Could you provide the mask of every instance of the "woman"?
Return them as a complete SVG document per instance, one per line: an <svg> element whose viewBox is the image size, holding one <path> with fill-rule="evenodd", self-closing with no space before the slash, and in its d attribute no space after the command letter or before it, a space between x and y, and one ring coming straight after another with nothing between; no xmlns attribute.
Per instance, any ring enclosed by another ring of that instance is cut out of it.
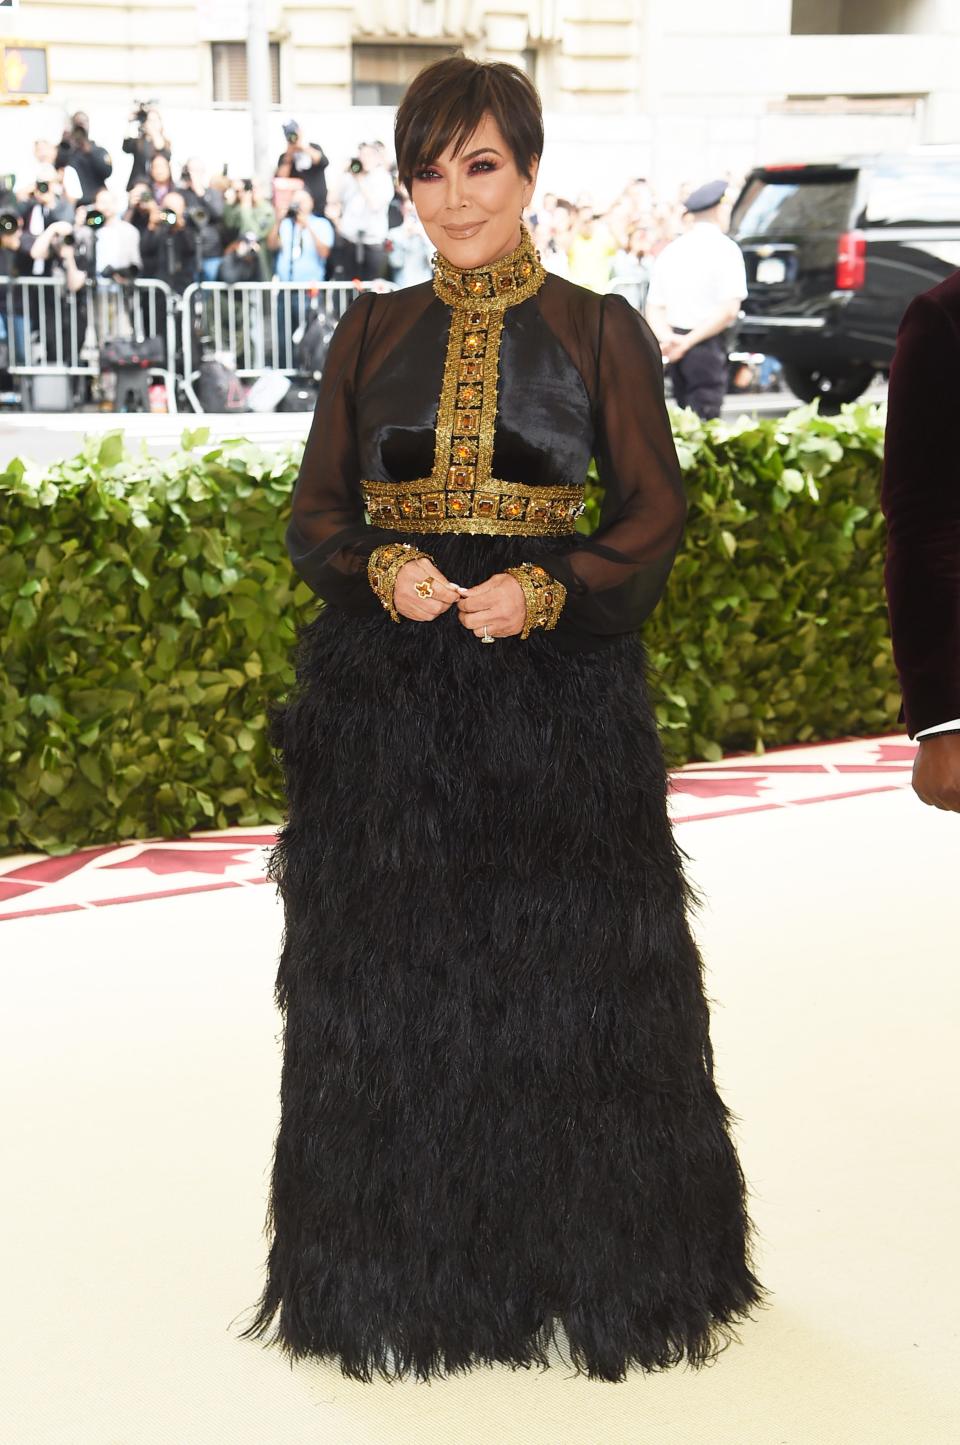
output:
<svg viewBox="0 0 960 1445"><path fill-rule="evenodd" d="M348 1377L441 1376L481 1362L548 1363L547 1346L561 1323L576 1366L598 1380L710 1357L762 1290L747 1264L744 1182L715 1086L700 961L685 918L687 892L666 812L664 763L644 686L640 625L661 595L683 527L686 504L663 397L659 347L630 305L546 274L519 219L533 192L543 137L538 95L518 68L453 56L429 66L414 79L395 117L398 167L436 252L433 282L355 300L335 330L286 534L295 569L328 604L300 633L296 689L272 718L290 807L269 867L284 899L285 931L274 995L285 1019L281 1106L267 1225L272 1232L267 1282L246 1336L263 1336L279 1309L276 1343L292 1356L336 1356ZM600 529L588 539L573 530L592 453L606 488Z"/></svg>
<svg viewBox="0 0 960 1445"><path fill-rule="evenodd" d="M162 206L171 192L176 191L170 160L164 153L157 152L153 155L148 164L149 179L145 184L155 202Z"/></svg>
<svg viewBox="0 0 960 1445"><path fill-rule="evenodd" d="M131 129L122 142L122 150L132 155L131 170L125 189L128 193L138 186L149 183L150 177L149 169L153 156L160 155L170 164L172 156L171 143L166 135L159 110L153 107L145 109L139 107L131 114Z"/></svg>

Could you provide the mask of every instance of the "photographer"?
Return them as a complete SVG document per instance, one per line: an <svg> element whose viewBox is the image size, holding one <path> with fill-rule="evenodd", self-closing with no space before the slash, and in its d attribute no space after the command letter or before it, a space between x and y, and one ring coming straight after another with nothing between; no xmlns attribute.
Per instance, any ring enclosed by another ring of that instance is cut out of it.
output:
<svg viewBox="0 0 960 1445"><path fill-rule="evenodd" d="M82 193L82 187L76 172L72 166L68 165L57 172L62 185L62 195L74 205L79 203ZM48 165L56 169L58 142L42 137L37 137L33 144L33 154L37 167Z"/></svg>
<svg viewBox="0 0 960 1445"><path fill-rule="evenodd" d="M24 232L23 247L29 247L29 255L34 264L32 274L47 277L62 277L67 293L76 293L84 287L86 272L78 266L75 245L75 226L72 220L59 220L49 224L40 235L33 237Z"/></svg>
<svg viewBox="0 0 960 1445"><path fill-rule="evenodd" d="M150 156L150 162L147 168L148 175L145 184L146 188L150 193L150 198L159 205L163 205L171 191L175 191L176 187L173 183L173 170L170 161L158 152L155 156Z"/></svg>
<svg viewBox="0 0 960 1445"><path fill-rule="evenodd" d="M89 118L83 111L73 113L70 124L64 131L57 150L54 165L57 171L71 165L77 174L82 190L80 201L90 205L96 192L112 173L112 159L104 148L92 142L89 135Z"/></svg>
<svg viewBox="0 0 960 1445"><path fill-rule="evenodd" d="M276 256L275 273L278 280L304 283L321 282L326 279L326 260L334 241L334 227L327 218L314 215L312 211L312 198L305 189L295 195L286 214L276 220L267 237L267 246Z"/></svg>
<svg viewBox="0 0 960 1445"><path fill-rule="evenodd" d="M50 224L56 221L73 221L74 207L63 195L62 183L54 167L50 164L42 164L37 167L35 180L29 188L21 191L19 208L23 221L24 232L32 239L40 236ZM43 263L37 260L32 273L39 276L45 274Z"/></svg>
<svg viewBox="0 0 960 1445"><path fill-rule="evenodd" d="M15 202L15 197L11 191L0 197L0 349L6 347L6 362L2 369L11 363L21 366L25 364L24 321L24 298L22 288L14 284L17 280L31 276L33 263L29 255L30 237L25 249L22 217Z"/></svg>
<svg viewBox="0 0 960 1445"><path fill-rule="evenodd" d="M339 223L340 234L354 246L354 262L351 276L367 280L387 278L387 255L384 245L388 229L388 212L394 197L394 184L379 144L375 143L360 143L357 156L350 161L340 184L339 199L342 207Z"/></svg>
<svg viewBox="0 0 960 1445"><path fill-rule="evenodd" d="M224 206L223 223L229 240L225 250L219 278L227 283L242 280L269 282L273 274L273 254L266 242L276 222L276 215L273 207L265 197L260 183L256 179L247 178L233 183L224 191Z"/></svg>
<svg viewBox="0 0 960 1445"><path fill-rule="evenodd" d="M175 191L168 194L164 207L150 200L146 205L147 224L140 238L140 251L144 277L163 281L180 295L195 280L198 268L199 242L196 228L188 224L185 217L185 203L183 195Z"/></svg>
<svg viewBox="0 0 960 1445"><path fill-rule="evenodd" d="M109 190L103 187L94 198L94 210L103 217L102 223L95 228L96 273L99 280L114 280L120 284L129 286L134 276L141 272L140 232L136 226L119 215L117 202ZM78 208L77 221L81 224L86 223L90 212L85 208ZM91 253L93 249L94 238L91 232Z"/></svg>
<svg viewBox="0 0 960 1445"><path fill-rule="evenodd" d="M198 239L198 263L196 280L217 281L224 250L224 229L223 225L224 197L222 192L211 187L209 169L200 158L193 157L184 165L179 189L185 204L185 214L187 221L196 231Z"/></svg>
<svg viewBox="0 0 960 1445"><path fill-rule="evenodd" d="M305 189L295 194L286 213L276 221L267 238L267 246L276 256L276 279L283 282L291 281L305 286L326 280L326 261L334 241L334 227L327 218L312 214L312 198ZM282 294L279 328L279 354L272 363L283 370L294 367L293 335L303 319L305 295L303 290L293 290Z"/></svg>
<svg viewBox="0 0 960 1445"><path fill-rule="evenodd" d="M135 187L148 181L150 163L155 155L161 155L170 163L172 153L170 143L164 131L159 110L154 106L149 106L141 102L136 105L130 115L130 127L122 145L123 151L132 155L133 159L130 174L125 188L128 193Z"/></svg>
<svg viewBox="0 0 960 1445"><path fill-rule="evenodd" d="M287 142L287 147L278 158L275 177L301 179L312 200L312 213L320 217L324 215L327 198L327 185L325 173L329 161L319 144L303 142L301 127L292 119L284 125L283 129Z"/></svg>

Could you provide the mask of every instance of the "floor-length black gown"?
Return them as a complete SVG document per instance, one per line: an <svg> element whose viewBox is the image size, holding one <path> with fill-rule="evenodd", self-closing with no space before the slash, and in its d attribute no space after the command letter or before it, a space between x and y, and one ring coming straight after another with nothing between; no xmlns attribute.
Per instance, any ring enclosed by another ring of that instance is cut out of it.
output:
<svg viewBox="0 0 960 1445"><path fill-rule="evenodd" d="M284 905L284 934L274 996L284 1019L281 1107L267 1217L268 1275L246 1337L267 1336L293 1358L328 1355L355 1379L445 1376L481 1363L546 1364L551 1337L591 1379L623 1380L628 1370L711 1361L766 1292L752 1271L745 1182L715 1083L701 961L687 924L689 891L666 811L666 772L646 690L640 626L663 591L687 512L663 395L660 351L643 319L618 295L601 296L543 271L525 229L518 249L493 266L464 272L435 257L434 281L388 294L359 296L336 328L295 493L287 540L294 566L326 604L298 636L295 689L273 712L271 732L284 772L288 813L269 862ZM482 645L452 608L431 622L393 621L371 589L366 563L373 548L400 539L424 548L447 578L470 587L519 562L539 562L567 591L557 627ZM573 530L591 454L605 488L600 527L588 538Z"/></svg>

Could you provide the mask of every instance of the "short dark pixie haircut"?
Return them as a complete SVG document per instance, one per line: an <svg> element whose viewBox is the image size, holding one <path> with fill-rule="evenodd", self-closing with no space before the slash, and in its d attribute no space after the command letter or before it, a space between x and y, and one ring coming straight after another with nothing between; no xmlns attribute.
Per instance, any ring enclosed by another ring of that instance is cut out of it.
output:
<svg viewBox="0 0 960 1445"><path fill-rule="evenodd" d="M462 51L432 63L421 69L411 82L397 110L394 132L398 179L410 194L415 170L433 163L448 146L453 145L453 155L458 155L487 112L491 115L507 142L520 175L530 180L532 161L542 155L544 138L541 100L534 86L522 69L505 62L480 62L469 58Z"/></svg>

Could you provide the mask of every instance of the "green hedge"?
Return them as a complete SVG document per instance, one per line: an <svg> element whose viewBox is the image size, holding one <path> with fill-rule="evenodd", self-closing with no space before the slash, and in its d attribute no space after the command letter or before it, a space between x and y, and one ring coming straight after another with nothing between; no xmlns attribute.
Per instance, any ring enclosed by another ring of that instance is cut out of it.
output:
<svg viewBox="0 0 960 1445"><path fill-rule="evenodd" d="M42 469L16 459L0 477L0 609L5 620L0 649L0 852L42 850L56 855L82 845L237 825L276 823L284 814L280 778L265 736L265 704L288 689L296 625L317 603L290 568L282 538L300 447L266 451L241 439L210 446L208 430L183 433L181 449L166 460L125 451L122 432L87 439L81 454ZM664 601L646 629L659 720L671 762L812 739L876 732L894 727L899 698L889 649L882 581L883 529L877 501L884 418L876 407L852 404L830 418L807 406L782 419L700 423L691 412L672 412L691 504L686 537ZM591 481L582 530L596 527L600 492Z"/></svg>

